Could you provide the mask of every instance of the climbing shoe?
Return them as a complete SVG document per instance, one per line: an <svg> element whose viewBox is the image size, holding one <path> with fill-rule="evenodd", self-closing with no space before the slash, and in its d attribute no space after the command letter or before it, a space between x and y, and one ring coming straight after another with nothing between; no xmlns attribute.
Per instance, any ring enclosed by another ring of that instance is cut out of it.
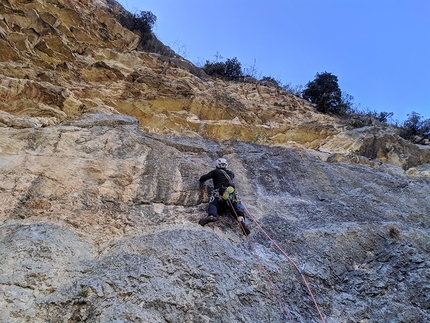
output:
<svg viewBox="0 0 430 323"><path fill-rule="evenodd" d="M217 221L217 217L211 214L206 217L199 220L199 224L203 226L204 226L208 223L210 222L214 222Z"/></svg>
<svg viewBox="0 0 430 323"><path fill-rule="evenodd" d="M242 221L240 222L241 228L242 230L245 235L249 235L250 233L250 232L249 228L245 225L244 221Z"/></svg>

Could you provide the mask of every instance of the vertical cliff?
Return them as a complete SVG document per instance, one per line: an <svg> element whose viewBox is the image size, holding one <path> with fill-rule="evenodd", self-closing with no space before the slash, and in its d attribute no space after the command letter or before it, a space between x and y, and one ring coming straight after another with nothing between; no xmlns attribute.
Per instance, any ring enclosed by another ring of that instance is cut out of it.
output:
<svg viewBox="0 0 430 323"><path fill-rule="evenodd" d="M182 57L139 51L139 35L120 24L124 9L116 2L94 1L0 1L0 322L317 322L425 322L429 320L430 188L429 150L403 141L392 130L375 127L348 129L338 119L317 113L309 103L273 87L254 81L234 82L210 78ZM213 168L215 159L222 156L228 159L244 204L251 233L247 239L235 220L227 211L218 221L201 228L197 221L205 215L211 184L199 185L198 178ZM315 297L315 304L303 279Z"/></svg>

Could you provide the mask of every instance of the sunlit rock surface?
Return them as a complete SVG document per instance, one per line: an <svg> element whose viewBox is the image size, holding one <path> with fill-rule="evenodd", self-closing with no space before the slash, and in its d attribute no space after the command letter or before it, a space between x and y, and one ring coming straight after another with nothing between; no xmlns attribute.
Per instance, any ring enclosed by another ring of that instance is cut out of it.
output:
<svg viewBox="0 0 430 323"><path fill-rule="evenodd" d="M117 18L125 11L118 3L102 1L1 1L0 9L0 322L322 322L319 313L297 269L265 234L269 235L301 269L326 322L425 322L430 320L429 234L430 196L429 173L429 149L403 141L389 128L373 127L350 129L335 118L315 112L310 104L277 88L251 81L234 82L210 78L183 57L138 51L139 35L123 27ZM236 175L236 183L246 208L251 235L247 241L234 219L225 213L218 222L202 227L196 222L205 214L211 183L200 186L197 178L213 168L215 158L225 156Z"/></svg>
<svg viewBox="0 0 430 323"><path fill-rule="evenodd" d="M259 229L257 223L280 245L297 264L306 263L305 274L327 322L387 321L396 322L424 321L428 316L428 291L430 188L426 174L404 174L403 169L383 164L369 165L321 159L317 154L298 149L264 146L234 141L219 142L196 138L157 136L142 132L136 119L125 115L110 115L97 113L60 125L41 128L1 128L1 212L0 247L1 259L0 290L1 316L12 322L78 321L217 322L284 322L286 318L253 252L261 259L292 319L301 322L318 321L318 314L298 272ZM248 211L257 222L249 218L251 248L235 221L227 214L217 222L203 227L196 223L205 214L208 186L200 187L198 177L210 169L216 156L226 156L236 174L236 182Z"/></svg>

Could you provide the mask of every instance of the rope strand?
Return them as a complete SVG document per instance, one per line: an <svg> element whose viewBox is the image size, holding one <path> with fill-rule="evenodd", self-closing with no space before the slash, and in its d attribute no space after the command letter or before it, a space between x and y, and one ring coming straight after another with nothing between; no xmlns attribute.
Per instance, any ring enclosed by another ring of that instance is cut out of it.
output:
<svg viewBox="0 0 430 323"><path fill-rule="evenodd" d="M289 321L292 323L292 319L288 311L287 310L285 305L277 291L264 266L261 260L252 244L250 239L247 235L247 239L251 249L253 250L253 252L257 259L262 270L274 293L284 312L288 317Z"/></svg>
<svg viewBox="0 0 430 323"><path fill-rule="evenodd" d="M282 308L284 312L287 316L290 322L292 323L292 319L289 313L286 308L286 307L278 293L263 264L260 257L258 255L248 235L246 235L247 240L256 258L259 263L260 267L264 274L270 286ZM233 206L230 202L231 201L227 200L228 205L235 215L238 222L243 232L245 232L244 228L241 222L239 221L237 213Z"/></svg>
<svg viewBox="0 0 430 323"><path fill-rule="evenodd" d="M323 323L325 323L325 321L320 310L315 298L312 292L304 275L304 271L301 270L297 265L286 253L266 232L243 204L242 204L247 214L253 221L263 233L280 251L289 261L297 270L302 278L311 297L320 317Z"/></svg>

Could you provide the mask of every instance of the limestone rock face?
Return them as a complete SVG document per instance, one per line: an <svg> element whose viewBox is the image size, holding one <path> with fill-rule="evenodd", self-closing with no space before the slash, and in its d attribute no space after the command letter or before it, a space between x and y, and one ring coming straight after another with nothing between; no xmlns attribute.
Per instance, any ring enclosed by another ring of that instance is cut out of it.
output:
<svg viewBox="0 0 430 323"><path fill-rule="evenodd" d="M400 153L406 144L393 133L378 129L377 134L379 146L384 148L369 154L367 142L361 145L359 140L345 132L345 127L335 118L317 113L309 103L285 92L275 86L250 80L234 82L208 78L203 71L184 59L174 54L169 57L154 53L138 52L139 35L123 27L119 18L125 11L118 3L111 1L69 1L59 0L54 2L38 1L3 1L0 7L0 63L2 74L0 78L0 110L15 116L35 118L26 126L43 126L55 124L82 114L96 111L128 114L136 117L146 132L161 134L170 134L221 140L229 139L307 149L324 149L337 154L339 145L345 150L345 135L349 142L348 146L365 146L354 150L357 155L374 158L399 166L407 168L430 162L428 155L418 149L406 148L412 155ZM10 119L2 113L0 124L11 126ZM14 127L23 127L23 120L15 119ZM396 142L397 149L391 149L391 142Z"/></svg>
<svg viewBox="0 0 430 323"><path fill-rule="evenodd" d="M34 128L0 127L0 204L0 316L6 322L117 322L284 322L288 319L261 268L260 260L291 319L296 322L320 322L319 315L298 271L258 227L263 229L301 269L304 261L304 273L326 322L423 322L429 319L428 295L430 186L424 173L405 174L401 168L382 163L376 166L322 159L318 154L299 149L266 146L235 141L214 141L198 138L152 135L141 131L137 119L126 115L94 113L54 126ZM200 186L197 178L213 168L213 159L225 155L236 175L236 184L248 214L247 222L252 231L248 244L235 220L227 214L221 215L219 221L202 227L196 222L205 214L210 183Z"/></svg>
<svg viewBox="0 0 430 323"><path fill-rule="evenodd" d="M184 58L139 51L140 35L123 27L118 18L125 10L114 1L1 0L0 9L0 322L37 322L320 322L319 309L326 322L429 322L430 208L429 149L402 141L392 130L374 127L350 130L335 118L317 113L309 103L288 94L279 88L248 80L233 82L211 78ZM199 184L198 177L214 168L214 159L225 156L236 175L235 182L244 204L251 233L248 241L232 215L223 211L218 221L201 228L197 221L205 214L212 183ZM316 307L304 281L315 296Z"/></svg>
<svg viewBox="0 0 430 323"><path fill-rule="evenodd" d="M362 128L346 131L338 134L319 147L319 150L329 152L335 154L340 154L344 156L349 156L353 155L356 160L361 160L360 156L372 160L376 160L393 165L399 166L406 170L414 166L421 165L426 165L430 164L430 146L422 146L413 144L396 135L392 130L387 129L382 132L378 127L364 127Z"/></svg>

